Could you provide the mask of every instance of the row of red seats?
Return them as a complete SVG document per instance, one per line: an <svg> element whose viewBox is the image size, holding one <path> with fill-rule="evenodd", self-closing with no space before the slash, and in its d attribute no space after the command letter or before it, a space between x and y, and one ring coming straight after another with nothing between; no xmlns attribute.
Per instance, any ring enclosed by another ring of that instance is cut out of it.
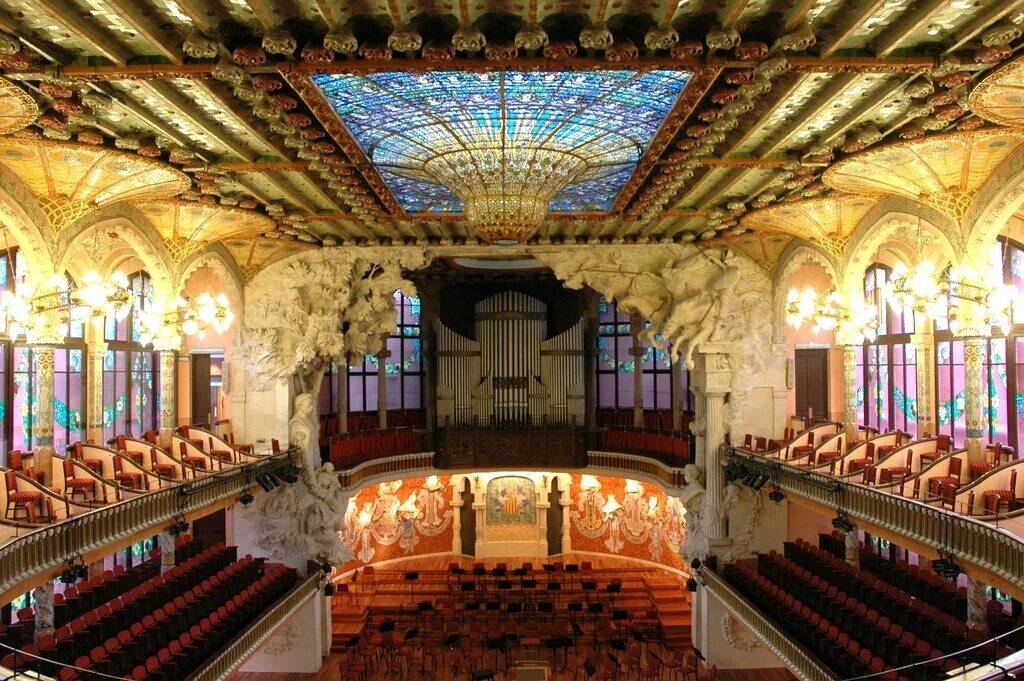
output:
<svg viewBox="0 0 1024 681"><path fill-rule="evenodd" d="M961 650L969 646L968 632L965 623L893 586L831 554L805 542L800 540L785 545L786 557L833 584L852 597L887 616L901 626L913 631L917 635L925 639L932 645L948 651Z"/></svg>
<svg viewBox="0 0 1024 681"><path fill-rule="evenodd" d="M910 564L904 560L893 562L883 560L863 545L859 550L861 572L868 572L887 583L927 603L959 620L965 620L967 616L967 599L966 588L957 586L955 582L944 579L931 570L922 570L917 564ZM841 534L835 531L830 535L819 535L820 548L841 560L845 555L845 541Z"/></svg>
<svg viewBox="0 0 1024 681"><path fill-rule="evenodd" d="M336 470L346 469L372 459L417 452L421 450L419 432L407 429L388 429L390 430L340 436L332 441L330 447L330 456Z"/></svg>
<svg viewBox="0 0 1024 681"><path fill-rule="evenodd" d="M63 664L119 677L157 653L160 646L181 634L202 617L255 581L258 575L259 563L248 557L227 565L215 573L176 595L160 590L155 580L135 589L115 601L115 608L104 606L52 634L40 636L35 645L23 646L21 656L9 655L3 665L11 668L39 670L62 679L76 678L77 671ZM228 555L226 551L219 554L212 554L191 567L196 568L215 559L219 555ZM146 602L150 604L140 618L140 610L131 606ZM186 581L190 572L180 572L172 579ZM44 658L46 662L35 659L34 654Z"/></svg>
<svg viewBox="0 0 1024 681"><path fill-rule="evenodd" d="M936 631L928 628L922 637L884 614L840 590L834 585L798 565L794 561L773 552L767 557L761 556L758 561L759 585L765 580L778 585L810 607L818 614L829 619L859 644L872 650L894 667L923 663L927 666L920 675L932 678L960 665L954 660L942 660L945 655L942 649L934 646ZM956 642L955 638L943 636L943 641L946 645Z"/></svg>
<svg viewBox="0 0 1024 681"><path fill-rule="evenodd" d="M242 630L250 621L294 586L297 572L280 564L268 565L264 575L215 609L193 623L142 664L134 667L130 675L123 677L135 681L174 681L186 677Z"/></svg>
<svg viewBox="0 0 1024 681"><path fill-rule="evenodd" d="M234 560L234 550L219 544L197 555L184 564L171 569L163 575L156 575L107 602L100 605L55 630L54 639L58 646L53 657L57 662L68 664L77 657L87 653L119 630L139 621L161 604L183 594L209 575ZM21 648L23 652L34 653L31 643Z"/></svg>
<svg viewBox="0 0 1024 681"><path fill-rule="evenodd" d="M681 432L647 432L643 430L617 429L608 429L601 432L601 447L611 451L622 451L655 455L667 458L675 464L681 465L689 461L689 442Z"/></svg>
<svg viewBox="0 0 1024 681"><path fill-rule="evenodd" d="M841 628L816 612L779 586L757 574L756 568L745 562L739 561L725 567L726 578L744 595L791 632L798 641L812 650L823 664L831 669L841 678L847 678L877 674L885 681L910 681L909 677L899 674L880 657L874 654L871 649L850 638Z"/></svg>

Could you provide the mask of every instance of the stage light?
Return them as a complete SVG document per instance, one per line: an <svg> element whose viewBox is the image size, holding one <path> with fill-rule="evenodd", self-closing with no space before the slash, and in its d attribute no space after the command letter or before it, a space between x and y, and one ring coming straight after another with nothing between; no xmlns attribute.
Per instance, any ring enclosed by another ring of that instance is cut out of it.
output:
<svg viewBox="0 0 1024 681"><path fill-rule="evenodd" d="M250 504L254 501L254 497L249 489L246 489L243 494L239 498L239 502L246 506Z"/></svg>
<svg viewBox="0 0 1024 681"><path fill-rule="evenodd" d="M332 582L328 582L324 588L324 595L328 597L332 597L335 592L335 587Z"/></svg>
<svg viewBox="0 0 1024 681"><path fill-rule="evenodd" d="M769 500L777 504L781 503L785 498L784 493L777 487L779 486L774 486L768 495Z"/></svg>
<svg viewBox="0 0 1024 681"><path fill-rule="evenodd" d="M843 532L850 532L855 529L854 525L850 522L846 513L842 511L838 511L836 516L832 521L832 526L837 529Z"/></svg>
<svg viewBox="0 0 1024 681"><path fill-rule="evenodd" d="M686 587L689 592L697 592L697 581L692 577L686 581Z"/></svg>
<svg viewBox="0 0 1024 681"><path fill-rule="evenodd" d="M330 564L325 561L320 566L321 570L326 574L330 574L333 569L333 568Z"/></svg>
<svg viewBox="0 0 1024 681"><path fill-rule="evenodd" d="M770 476L766 474L761 474L755 482L752 487L754 491L759 491L767 483L770 478Z"/></svg>
<svg viewBox="0 0 1024 681"><path fill-rule="evenodd" d="M702 565L701 559L695 558L690 563L691 569L695 571L699 571Z"/></svg>

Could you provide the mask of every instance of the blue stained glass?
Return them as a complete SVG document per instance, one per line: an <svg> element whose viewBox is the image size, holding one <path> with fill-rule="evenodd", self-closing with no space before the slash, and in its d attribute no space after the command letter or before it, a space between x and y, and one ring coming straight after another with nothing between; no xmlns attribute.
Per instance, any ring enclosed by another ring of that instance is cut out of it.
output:
<svg viewBox="0 0 1024 681"><path fill-rule="evenodd" d="M462 200L449 188L439 183L427 168L427 162L449 151L480 149L483 144L507 148L524 145L571 152L586 160L587 166L549 202L550 211L609 211L688 81L690 73L677 70L632 71L628 70L596 71L477 72L439 71L424 73L390 72L363 74L322 74L311 77L373 164L403 209L410 213L441 213L462 211Z"/></svg>

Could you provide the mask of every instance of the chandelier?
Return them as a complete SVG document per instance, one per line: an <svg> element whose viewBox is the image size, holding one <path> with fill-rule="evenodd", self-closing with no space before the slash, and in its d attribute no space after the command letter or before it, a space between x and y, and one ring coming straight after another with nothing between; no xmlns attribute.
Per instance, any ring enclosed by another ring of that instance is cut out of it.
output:
<svg viewBox="0 0 1024 681"><path fill-rule="evenodd" d="M587 161L572 152L539 148L526 144L488 146L482 144L471 149L454 151L436 156L425 164L424 169L461 199L467 220L479 237L495 245L512 245L525 242L538 230L546 215L549 204L555 195L587 169Z"/></svg>
<svg viewBox="0 0 1024 681"><path fill-rule="evenodd" d="M226 297L223 293L215 296L205 292L195 297L178 297L168 311L158 306L142 311L139 316L142 330L140 340L143 345L153 344L156 350L173 350L179 347L183 336L194 336L204 340L207 330L212 329L217 333L222 333L229 328L234 318Z"/></svg>
<svg viewBox="0 0 1024 681"><path fill-rule="evenodd" d="M876 308L864 301L851 306L844 304L842 295L834 289L824 294L820 294L814 289L809 287L802 290L793 289L789 292L785 309L787 323L796 328L800 328L806 321L811 321L815 335L821 331L833 331L837 329L858 344L866 341L873 342L877 336L878 325Z"/></svg>
<svg viewBox="0 0 1024 681"><path fill-rule="evenodd" d="M887 285L886 294L895 304L913 309L935 320L947 320L952 331L957 332L964 317L973 312L976 319L991 327L999 327L1005 335L1010 330L1012 305L1020 292L1014 287L1003 283L1000 270L991 268L984 274L964 265L938 275L934 263L924 261L909 269L902 261L893 268L891 277Z"/></svg>
<svg viewBox="0 0 1024 681"><path fill-rule="evenodd" d="M126 275L120 272L113 273L109 278L105 278L95 271L90 271L84 275L81 286L76 288L62 274L54 275L39 293L22 285L13 291L7 291L0 302L0 312L7 324L8 333L13 339L23 334L30 337L46 333L47 329L54 322L61 326L69 322L82 323L88 320L98 321L107 316L113 317L120 321L127 316L134 302Z"/></svg>

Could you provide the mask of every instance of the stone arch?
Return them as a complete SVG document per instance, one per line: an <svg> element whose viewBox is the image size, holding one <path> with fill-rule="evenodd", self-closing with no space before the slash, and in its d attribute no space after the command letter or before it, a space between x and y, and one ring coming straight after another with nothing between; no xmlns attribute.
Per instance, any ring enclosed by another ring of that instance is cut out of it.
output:
<svg viewBox="0 0 1024 681"><path fill-rule="evenodd" d="M180 263L172 293L175 297L182 294L191 275L203 267L210 267L218 276L224 287L223 293L227 296L230 307L236 317L233 327L233 340L238 341L241 328L244 322L244 286L240 270L231 255L221 243L214 243Z"/></svg>
<svg viewBox="0 0 1024 681"><path fill-rule="evenodd" d="M115 269L119 261L130 255L139 258L152 279L156 298L160 300L172 300L175 294L173 271L168 254L158 231L137 209L127 203L116 203L93 212L77 221L61 235L61 249L56 264L57 271L76 268L72 265L73 258L90 238L95 238L97 230L116 237L114 244L101 261L91 264L104 275Z"/></svg>
<svg viewBox="0 0 1024 681"><path fill-rule="evenodd" d="M1024 204L1024 147L1007 158L987 180L978 191L970 209L964 218L963 227L965 234L965 256L969 262L986 263L988 248L997 238L1014 212Z"/></svg>
<svg viewBox="0 0 1024 681"><path fill-rule="evenodd" d="M928 241L930 257L941 271L948 264L960 262L960 256L950 235L956 228L951 219L930 208L922 206L902 197L889 197L882 200L863 217L847 244L841 271L840 291L850 295L861 291L864 273L873 260L880 247L886 244L900 253L902 259L908 262L920 257L911 241L919 226Z"/></svg>
<svg viewBox="0 0 1024 681"><path fill-rule="evenodd" d="M26 258L29 268L28 276L30 281L45 281L54 271L52 259L53 241L53 234L48 221L31 192L21 179L12 173L7 167L0 164L0 223L13 240Z"/></svg>
<svg viewBox="0 0 1024 681"><path fill-rule="evenodd" d="M830 278L833 286L838 288L840 284L838 274L835 263L832 258L808 242L801 239L795 239L783 252L775 269L772 283L773 299L773 316L775 332L775 342L783 342L786 324L785 319L785 310L788 292L786 286L787 282L796 270L806 264L814 264L820 266Z"/></svg>

